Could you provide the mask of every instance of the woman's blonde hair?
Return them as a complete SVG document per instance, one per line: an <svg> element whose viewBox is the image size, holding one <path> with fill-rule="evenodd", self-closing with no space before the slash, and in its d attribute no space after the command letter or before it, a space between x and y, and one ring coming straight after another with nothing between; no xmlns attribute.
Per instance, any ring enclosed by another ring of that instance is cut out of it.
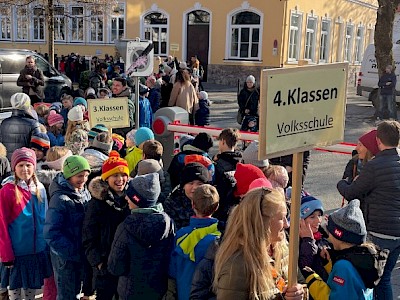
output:
<svg viewBox="0 0 400 300"><path fill-rule="evenodd" d="M68 120L67 125L67 127L65 136L65 140L69 140L70 137L73 132L77 129L83 129L85 121L72 121Z"/></svg>
<svg viewBox="0 0 400 300"><path fill-rule="evenodd" d="M240 204L233 209L227 221L227 226L224 237L216 255L215 262L214 291L218 292L218 283L222 268L229 260L238 255L242 255L244 262L248 280L249 292L249 299L270 299L276 292L275 280L273 277L273 268L282 276L287 277L287 261L285 257L287 253L287 244L286 240L271 245L270 234L271 236L270 225L272 217L285 209L285 200L283 194L276 190L270 190L263 188L258 188L248 192L243 199ZM273 259L269 254L271 249L273 253ZM274 265L270 264L274 260Z"/></svg>

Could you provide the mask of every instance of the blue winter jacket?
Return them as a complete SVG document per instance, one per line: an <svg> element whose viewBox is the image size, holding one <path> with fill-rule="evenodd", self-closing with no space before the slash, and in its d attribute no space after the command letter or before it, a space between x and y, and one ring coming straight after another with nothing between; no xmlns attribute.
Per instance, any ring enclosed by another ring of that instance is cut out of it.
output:
<svg viewBox="0 0 400 300"><path fill-rule="evenodd" d="M153 119L153 114L152 109L150 103L148 99L141 96L139 98L139 127L146 127L151 128Z"/></svg>
<svg viewBox="0 0 400 300"><path fill-rule="evenodd" d="M57 255L62 259L72 261L79 262L83 259L82 236L82 227L84 216L88 203L91 198L89 191L85 187L81 192L77 192L65 178L61 172L54 179L49 188L50 200L49 206L44 227L44 237L50 247L51 251Z"/></svg>
<svg viewBox="0 0 400 300"><path fill-rule="evenodd" d="M61 134L60 134L56 136L55 137L54 133L53 133L49 131L47 134L49 138L51 147L56 146L64 146L65 144L65 140L63 135Z"/></svg>
<svg viewBox="0 0 400 300"><path fill-rule="evenodd" d="M177 233L175 240L176 247L172 253L169 270L169 276L176 280L178 300L188 300L190 296L192 280L197 264L203 259L209 246L217 237L221 235L217 228L218 220L214 218L201 218L191 217L189 226L181 228Z"/></svg>
<svg viewBox="0 0 400 300"><path fill-rule="evenodd" d="M130 215L119 225L114 237L110 254L108 258L108 271L115 276L119 276L118 285L118 293L121 300L161 299L167 290L169 257L172 250L175 233L175 228L172 219L163 211L161 203L149 208L140 208L132 210Z"/></svg>
<svg viewBox="0 0 400 300"><path fill-rule="evenodd" d="M161 92L159 88L151 88L149 92L148 99L151 105L152 111L154 113L158 110L161 102Z"/></svg>

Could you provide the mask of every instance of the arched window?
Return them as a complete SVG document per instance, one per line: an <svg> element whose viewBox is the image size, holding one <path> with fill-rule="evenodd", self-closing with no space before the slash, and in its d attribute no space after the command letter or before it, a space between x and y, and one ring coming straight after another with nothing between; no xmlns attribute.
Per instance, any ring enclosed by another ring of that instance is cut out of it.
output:
<svg viewBox="0 0 400 300"><path fill-rule="evenodd" d="M158 12L154 12L147 14L144 18L144 39L153 41L154 49L154 54L157 55L166 56L168 51L167 47L168 35L168 17L162 13Z"/></svg>
<svg viewBox="0 0 400 300"><path fill-rule="evenodd" d="M261 33L262 19L260 15L254 12L250 11L242 11L235 14L231 15L230 20L230 39L229 58L234 59L260 59L261 55L261 42L260 44Z"/></svg>

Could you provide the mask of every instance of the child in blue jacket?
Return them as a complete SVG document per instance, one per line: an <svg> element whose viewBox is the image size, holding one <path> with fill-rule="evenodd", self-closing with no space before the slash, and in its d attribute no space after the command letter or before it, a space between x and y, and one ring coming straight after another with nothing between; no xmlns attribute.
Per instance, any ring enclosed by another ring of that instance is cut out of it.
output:
<svg viewBox="0 0 400 300"><path fill-rule="evenodd" d="M150 102L147 98L149 91L149 90L146 86L141 84L139 87L139 127L144 127L151 128L153 119L153 113Z"/></svg>
<svg viewBox="0 0 400 300"><path fill-rule="evenodd" d="M211 217L213 213L217 210L219 203L219 196L216 188L208 184L205 184L200 186L195 190L192 205L196 216L191 217L189 226L184 227L177 231L175 242L175 248L171 256L169 271L170 281L176 281L177 297L178 300L188 300L190 296L191 285L194 272L197 265L204 257L209 246L221 234L217 227L218 223L217 219ZM173 292L169 287L169 293Z"/></svg>
<svg viewBox="0 0 400 300"><path fill-rule="evenodd" d="M81 156L73 155L66 158L63 164L63 171L55 177L49 188L49 192L51 197L44 227L44 237L50 248L50 253L57 289L57 299L61 300L70 299L75 299L80 292L82 279L84 282L83 293L89 294L91 291L85 289L87 278L84 278L84 270L86 262L82 245L82 225L86 209L91 196L85 185L91 172L89 164L86 159Z"/></svg>
<svg viewBox="0 0 400 300"><path fill-rule="evenodd" d="M365 243L367 232L362 212L359 207L360 203L359 200L351 200L348 205L331 214L328 219L327 230L329 235L328 240L332 243L334 250L328 255L324 257L328 258L325 268L330 275L325 283L311 268L307 267L303 270L308 272L306 280L310 293L314 300L325 299L350 299L355 300L368 299L373 300L373 289L378 283L382 274L387 257L387 250L382 251L378 250L374 244Z"/></svg>

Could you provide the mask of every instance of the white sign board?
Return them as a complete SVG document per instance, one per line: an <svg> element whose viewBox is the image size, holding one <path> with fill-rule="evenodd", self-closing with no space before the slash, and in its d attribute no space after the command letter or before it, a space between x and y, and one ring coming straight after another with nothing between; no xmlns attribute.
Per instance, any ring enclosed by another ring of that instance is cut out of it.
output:
<svg viewBox="0 0 400 300"><path fill-rule="evenodd" d="M151 41L131 41L127 43L126 64L126 74L129 76L135 76L139 77L144 76L148 76L152 74L154 61L153 59L154 53L153 45Z"/></svg>
<svg viewBox="0 0 400 300"><path fill-rule="evenodd" d="M89 122L91 128L98 124L103 124L109 128L122 128L130 126L129 112L128 99L127 97L119 97L121 98L99 99L92 99L88 100L88 104Z"/></svg>
<svg viewBox="0 0 400 300"><path fill-rule="evenodd" d="M305 151L315 147L336 144L343 141L344 134L348 63L338 63L315 66L304 66L291 68L263 70L261 74L260 119L259 137L260 141L260 157L273 157Z"/></svg>

